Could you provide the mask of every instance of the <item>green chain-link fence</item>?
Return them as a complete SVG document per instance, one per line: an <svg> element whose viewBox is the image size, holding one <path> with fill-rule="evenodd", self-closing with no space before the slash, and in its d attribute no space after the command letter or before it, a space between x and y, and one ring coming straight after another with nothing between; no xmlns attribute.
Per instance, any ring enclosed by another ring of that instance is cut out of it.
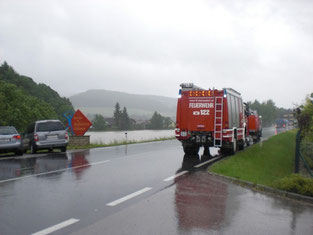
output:
<svg viewBox="0 0 313 235"><path fill-rule="evenodd" d="M301 162L302 162L305 168L312 177L313 177L313 143L306 143L301 141L301 133L299 130L297 133L296 139L296 143L295 162L295 173L299 173L300 169Z"/></svg>

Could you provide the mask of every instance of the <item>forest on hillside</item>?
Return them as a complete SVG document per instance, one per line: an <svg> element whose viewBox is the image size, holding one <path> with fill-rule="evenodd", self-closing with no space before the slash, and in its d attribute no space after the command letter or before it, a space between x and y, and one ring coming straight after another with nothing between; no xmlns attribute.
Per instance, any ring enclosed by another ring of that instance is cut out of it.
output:
<svg viewBox="0 0 313 235"><path fill-rule="evenodd" d="M269 100L262 102L262 103L255 99L252 103L251 101L247 103L247 104L251 110L256 110L258 114L258 115L262 116L263 127L264 126L270 126L274 124L276 119L283 118L285 113L286 114L292 114L293 110L292 109L278 108L275 104L273 100L269 99Z"/></svg>
<svg viewBox="0 0 313 235"><path fill-rule="evenodd" d="M0 67L0 125L14 125L21 133L33 121L47 119L59 119L65 122L63 115L66 112L71 112L75 110L69 99L60 97L58 93L48 86L44 84L38 84L34 82L32 78L20 75L5 61Z"/></svg>

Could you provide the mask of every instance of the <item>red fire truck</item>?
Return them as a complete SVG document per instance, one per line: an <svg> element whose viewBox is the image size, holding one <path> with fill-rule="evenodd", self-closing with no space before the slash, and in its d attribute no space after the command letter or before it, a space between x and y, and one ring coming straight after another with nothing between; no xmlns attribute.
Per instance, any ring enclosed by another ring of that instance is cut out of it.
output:
<svg viewBox="0 0 313 235"><path fill-rule="evenodd" d="M258 142L262 136L262 121L261 116L259 116L256 110L249 110L248 117L247 116L248 128L249 135L252 138L254 143Z"/></svg>
<svg viewBox="0 0 313 235"><path fill-rule="evenodd" d="M215 89L203 89L191 83L183 83L179 92L180 97L177 104L176 127L175 131L176 137L182 144L185 153L190 154L198 154L200 146L204 146L204 155L210 155L209 147L220 147L222 154L233 154L238 150L236 148L243 149L245 144L246 130L245 113L241 96L241 94L230 88L226 88L221 90Z"/></svg>

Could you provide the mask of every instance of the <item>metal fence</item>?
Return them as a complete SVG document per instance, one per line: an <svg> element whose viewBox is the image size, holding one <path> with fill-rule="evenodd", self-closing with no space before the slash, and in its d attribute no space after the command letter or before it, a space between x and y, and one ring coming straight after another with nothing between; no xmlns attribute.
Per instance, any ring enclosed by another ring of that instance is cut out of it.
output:
<svg viewBox="0 0 313 235"><path fill-rule="evenodd" d="M305 168L311 176L312 178L313 176L313 165L312 167L313 159L313 143L301 143L301 134L300 129L297 133L296 137L296 141L295 160L295 173L299 173L300 169L300 165L302 162ZM309 162L312 165L310 166Z"/></svg>

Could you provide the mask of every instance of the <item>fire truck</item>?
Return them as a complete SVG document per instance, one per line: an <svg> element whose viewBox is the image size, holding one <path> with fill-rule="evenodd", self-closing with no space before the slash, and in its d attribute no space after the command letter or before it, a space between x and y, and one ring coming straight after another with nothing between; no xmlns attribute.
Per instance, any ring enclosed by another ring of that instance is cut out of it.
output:
<svg viewBox="0 0 313 235"><path fill-rule="evenodd" d="M209 147L219 147L223 155L224 154L234 154L239 149L243 149L245 145L247 129L246 125L245 114L241 94L233 89L229 88L225 88L220 90L216 89L204 89L197 86L192 83L182 83L179 92L180 98L179 96L177 104L176 125L175 134L177 139L181 142L185 153L188 154L198 154L200 147L204 146L204 155L210 155Z"/></svg>
<svg viewBox="0 0 313 235"><path fill-rule="evenodd" d="M255 110L250 110L249 109L247 118L248 128L247 128L249 136L252 138L254 143L258 142L262 136L262 117L258 115L257 111Z"/></svg>

